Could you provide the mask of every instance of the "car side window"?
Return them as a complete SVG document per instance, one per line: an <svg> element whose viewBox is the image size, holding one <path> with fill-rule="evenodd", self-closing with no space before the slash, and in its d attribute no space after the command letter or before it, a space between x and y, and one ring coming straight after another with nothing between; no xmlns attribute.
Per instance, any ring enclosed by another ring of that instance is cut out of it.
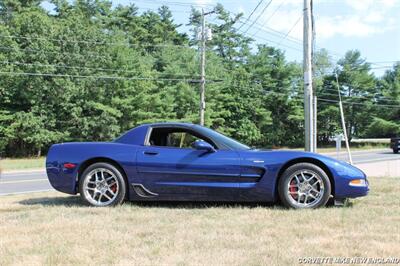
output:
<svg viewBox="0 0 400 266"><path fill-rule="evenodd" d="M180 148L191 148L191 144L195 141L200 139L196 137L189 133L185 132L172 132L168 134L167 139L167 145L165 146Z"/></svg>
<svg viewBox="0 0 400 266"><path fill-rule="evenodd" d="M166 147L185 148L191 148L192 143L197 140L203 140L202 138L198 137L183 129L175 128L177 129L165 128L153 128L149 140L149 146L162 146Z"/></svg>

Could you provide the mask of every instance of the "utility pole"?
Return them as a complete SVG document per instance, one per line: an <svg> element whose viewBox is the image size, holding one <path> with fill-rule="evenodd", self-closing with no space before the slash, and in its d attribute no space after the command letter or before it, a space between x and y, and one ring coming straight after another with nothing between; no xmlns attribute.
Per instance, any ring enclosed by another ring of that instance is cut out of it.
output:
<svg viewBox="0 0 400 266"><path fill-rule="evenodd" d="M311 12L312 8L312 0L304 0L303 19L303 60L304 82L304 104L305 126L305 151L315 152L314 135L314 118L312 77L312 23L312 16Z"/></svg>
<svg viewBox="0 0 400 266"><path fill-rule="evenodd" d="M200 76L200 125L204 126L205 107L206 109L205 94L205 85L206 81L205 76L206 52L206 40L211 40L212 36L211 35L211 30L206 28L205 20L205 16L213 13L216 11L211 11L206 13L205 14L204 9L202 9L201 14L201 30L199 38L200 42Z"/></svg>
<svg viewBox="0 0 400 266"><path fill-rule="evenodd" d="M201 18L201 41L200 39L201 45L200 51L201 53L201 57L200 62L201 60L200 71L201 78L200 81L200 125L204 126L205 103L205 51L205 44L206 40L205 31L205 18L204 9L202 9Z"/></svg>
<svg viewBox="0 0 400 266"><path fill-rule="evenodd" d="M317 152L317 96L313 96L313 152Z"/></svg>

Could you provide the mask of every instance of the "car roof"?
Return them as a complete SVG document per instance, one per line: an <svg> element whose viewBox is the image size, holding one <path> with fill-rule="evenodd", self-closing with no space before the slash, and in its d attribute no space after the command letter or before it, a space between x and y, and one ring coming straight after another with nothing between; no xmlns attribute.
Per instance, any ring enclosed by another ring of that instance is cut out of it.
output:
<svg viewBox="0 0 400 266"><path fill-rule="evenodd" d="M154 127L159 126L163 126L180 127L192 127L196 125L192 123L182 122L158 122L156 123L150 123L146 125L149 126Z"/></svg>

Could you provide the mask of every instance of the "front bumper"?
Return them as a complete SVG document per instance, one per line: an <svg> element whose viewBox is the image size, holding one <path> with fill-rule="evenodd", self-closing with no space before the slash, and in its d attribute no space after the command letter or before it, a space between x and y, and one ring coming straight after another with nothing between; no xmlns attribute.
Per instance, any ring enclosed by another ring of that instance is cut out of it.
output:
<svg viewBox="0 0 400 266"><path fill-rule="evenodd" d="M351 198L353 198L365 196L368 194L369 190L369 183L367 179L366 178L361 180L365 180L365 183L366 184L357 186L351 185L350 182L347 189L349 191L347 192L349 196L346 197Z"/></svg>
<svg viewBox="0 0 400 266"><path fill-rule="evenodd" d="M335 179L335 198L339 199L348 198L355 198L365 196L367 195L370 189L368 180L364 172L354 166L350 165L346 163L340 163L341 165L337 165Z"/></svg>

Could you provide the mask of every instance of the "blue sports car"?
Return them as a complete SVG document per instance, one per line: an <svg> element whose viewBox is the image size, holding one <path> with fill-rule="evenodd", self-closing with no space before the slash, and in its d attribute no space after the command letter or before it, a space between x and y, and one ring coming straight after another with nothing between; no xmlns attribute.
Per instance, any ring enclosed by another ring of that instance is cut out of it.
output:
<svg viewBox="0 0 400 266"><path fill-rule="evenodd" d="M325 206L330 198L340 202L347 198L364 197L368 192L368 182L365 174L357 168L344 162L313 153L297 151L279 151L252 149L247 146L208 128L188 123L156 123L137 126L112 142L66 143L52 145L48 153L46 164L48 179L56 190L70 194L79 193L85 203L95 206L111 206L121 204L124 200L141 201L222 201L249 202L275 202L280 200L285 206L292 208L315 208Z"/></svg>

